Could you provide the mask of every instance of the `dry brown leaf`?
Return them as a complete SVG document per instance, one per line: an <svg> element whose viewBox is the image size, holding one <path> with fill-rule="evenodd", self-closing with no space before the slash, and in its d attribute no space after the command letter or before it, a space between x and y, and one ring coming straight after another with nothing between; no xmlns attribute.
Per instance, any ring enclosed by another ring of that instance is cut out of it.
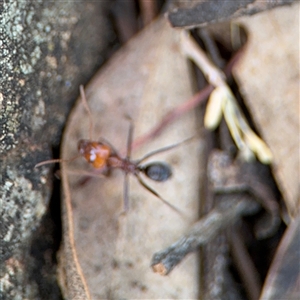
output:
<svg viewBox="0 0 300 300"><path fill-rule="evenodd" d="M244 55L234 70L234 74L238 82L247 105L264 139L270 147L274 157L274 163L273 168L276 179L282 192L287 206L291 215L295 216L299 210L299 84L299 2L290 7L282 7L248 18L240 18L238 23L244 25L248 34L248 42Z"/></svg>
<svg viewBox="0 0 300 300"><path fill-rule="evenodd" d="M148 184L189 217L187 221L156 198L136 182L135 178L130 177L130 209L126 215L119 217L123 204L123 174L117 170L106 179L92 178L82 185L78 184L83 177L70 174L70 170L90 170L83 158L62 165L65 205L72 205L73 221L69 211L64 210L64 235L65 245L62 255L67 265L74 265L74 249L93 299L108 298L198 298L198 261L195 254L191 255L166 278L153 273L149 265L153 253L165 247L182 235L197 218L198 208L199 182L203 169L198 156L202 149L199 139L151 159L165 161L173 167L173 177L169 182ZM191 82L189 65L180 52L178 32L167 25L165 20L161 19L153 23L124 47L97 75L86 90L87 98L95 121L94 138L105 137L118 149L125 149L129 123L124 116L129 115L133 118L135 125L135 136L139 136L147 132L172 108L188 99L195 92ZM133 158L139 158L150 151L181 141L197 132L197 122L195 112L189 112L168 127L159 138L133 153ZM70 117L64 136L62 151L62 158L66 159L76 155L78 139L89 138L89 118L80 100ZM80 272L77 266L77 274L69 272L69 268L65 269L66 274L65 281L68 291L75 288L73 283L80 277ZM71 252L72 233L68 230L73 223L75 247ZM76 283L84 296L84 280L82 276L81 283Z"/></svg>

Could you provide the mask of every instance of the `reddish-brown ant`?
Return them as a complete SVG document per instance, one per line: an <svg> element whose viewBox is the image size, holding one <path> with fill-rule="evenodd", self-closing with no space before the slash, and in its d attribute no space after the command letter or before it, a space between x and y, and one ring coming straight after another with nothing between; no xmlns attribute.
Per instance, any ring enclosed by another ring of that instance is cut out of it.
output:
<svg viewBox="0 0 300 300"><path fill-rule="evenodd" d="M142 158L135 161L131 160L131 149L133 134L133 125L130 119L130 124L127 142L127 151L125 159L118 152L109 142L102 138L101 141L95 141L83 139L78 141L78 149L79 155L69 160L55 159L42 162L36 165L36 167L46 164L65 161L71 161L81 156L96 169L101 170L109 170L119 168L125 173L124 188L124 210L127 211L129 207L128 174L132 174L137 178L141 185L175 211L181 214L181 212L174 206L165 200L153 189L144 182L140 175L141 173L143 174L152 180L160 182L168 180L172 174L171 169L168 164L161 162L152 162L145 165L141 165L142 162L155 155L169 150L176 147L181 144L186 142L192 138L189 138L179 143L172 145L150 152ZM80 86L80 92L83 103L90 116L90 136L91 134L93 125L92 116L88 106L84 91L83 86Z"/></svg>

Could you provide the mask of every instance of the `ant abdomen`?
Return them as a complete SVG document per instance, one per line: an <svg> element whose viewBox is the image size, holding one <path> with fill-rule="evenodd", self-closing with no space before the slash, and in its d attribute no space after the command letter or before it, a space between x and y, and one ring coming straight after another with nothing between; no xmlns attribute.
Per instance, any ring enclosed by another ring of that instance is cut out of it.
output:
<svg viewBox="0 0 300 300"><path fill-rule="evenodd" d="M155 162L151 163L147 164L149 165L142 166L140 167L140 171L141 171L149 178L155 181L162 182L167 180L172 176L172 172L170 167L168 164L160 162Z"/></svg>

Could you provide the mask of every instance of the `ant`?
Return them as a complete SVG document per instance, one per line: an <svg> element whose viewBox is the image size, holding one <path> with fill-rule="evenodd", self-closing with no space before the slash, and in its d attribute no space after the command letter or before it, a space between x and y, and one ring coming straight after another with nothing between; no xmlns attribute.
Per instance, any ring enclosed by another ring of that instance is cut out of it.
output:
<svg viewBox="0 0 300 300"><path fill-rule="evenodd" d="M140 159L135 161L131 160L131 152L133 136L133 131L134 127L131 118L127 117L130 122L129 130L127 140L127 147L126 156L122 157L114 147L113 145L103 138L99 139L102 141L95 141L84 139L79 140L78 145L78 155L68 160L57 159L49 160L39 163L34 167L38 167L46 164L60 162L69 162L81 156L96 169L101 171L105 170L120 169L125 173L124 184L124 212L128 211L129 207L129 189L128 174L134 175L142 186L158 198L164 203L181 215L183 215L181 211L160 196L156 191L146 184L140 175L141 173L153 181L162 182L166 181L172 176L172 172L170 166L163 162L152 162L148 164L142 165L142 162L155 155L172 149L192 139L193 137L187 139L181 142L150 152ZM83 86L80 84L80 93L82 101L90 117L90 136L91 136L93 125L92 115L87 102Z"/></svg>

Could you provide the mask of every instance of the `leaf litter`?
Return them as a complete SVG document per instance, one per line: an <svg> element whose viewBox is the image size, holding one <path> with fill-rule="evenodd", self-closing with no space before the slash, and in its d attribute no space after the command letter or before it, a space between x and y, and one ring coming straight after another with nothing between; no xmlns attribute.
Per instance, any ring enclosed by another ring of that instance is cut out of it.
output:
<svg viewBox="0 0 300 300"><path fill-rule="evenodd" d="M148 183L173 205L182 210L189 219L184 219L145 190L134 179L130 177L130 208L126 215L120 215L123 204L123 172L112 172L105 179L93 178L80 185L82 176L71 174L75 170L89 171L84 161L79 159L69 163L62 163L62 179L64 183L64 203L72 206L72 221L65 207L63 211L65 224L72 222L74 229L74 245L80 267L77 274L67 274L68 281L72 282L72 277L78 278L81 269L92 298L175 298L195 298L197 294L197 255L191 255L183 264L178 267L177 272L163 280L151 271L150 264L151 257L157 248L162 248L185 232L192 222L197 220L199 187L198 182L203 171L198 153L204 148L199 138L189 144L159 155L156 160L165 161L173 167L174 176L172 180L162 183ZM159 19L126 45L95 77L86 90L87 100L92 112L95 125L94 136L103 137L111 142L116 149L125 149L129 123L125 116L128 115L133 119L135 127L135 137L145 133L156 124L165 113L193 95L195 91L190 79L191 73L188 61L180 54L179 33L168 26L165 20ZM133 153L134 158L139 158L150 151L179 142L197 133L197 125L195 112L189 112L167 128L161 136ZM69 120L64 136L62 151L62 158L67 159L76 155L78 139L89 137L89 119L80 99ZM66 224L64 230L65 247L61 254L64 260L74 260L74 255L67 257L69 250L72 233ZM67 289L69 293L75 286L70 284Z"/></svg>

